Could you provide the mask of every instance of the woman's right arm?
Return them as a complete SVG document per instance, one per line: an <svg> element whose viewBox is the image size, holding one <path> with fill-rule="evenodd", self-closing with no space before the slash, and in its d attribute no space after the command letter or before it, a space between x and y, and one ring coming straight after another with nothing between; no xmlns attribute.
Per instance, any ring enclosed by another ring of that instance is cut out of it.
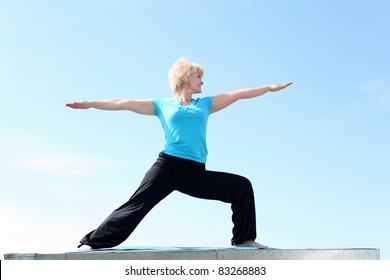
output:
<svg viewBox="0 0 390 280"><path fill-rule="evenodd" d="M152 100L148 99L149 100L140 100L118 99L111 99L113 100L94 101L90 101L76 102L65 104L69 107L75 109L86 109L93 108L103 110L128 110L137 113L147 115L155 115L155 110L153 105Z"/></svg>

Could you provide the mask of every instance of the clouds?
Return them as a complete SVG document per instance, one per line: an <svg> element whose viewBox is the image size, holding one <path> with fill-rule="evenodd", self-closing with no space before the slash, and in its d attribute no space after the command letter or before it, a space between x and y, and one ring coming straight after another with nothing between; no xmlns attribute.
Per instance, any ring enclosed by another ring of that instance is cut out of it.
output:
<svg viewBox="0 0 390 280"><path fill-rule="evenodd" d="M0 147L2 147L4 153L2 162L10 168L24 172L31 172L49 175L64 176L79 176L92 175L107 170L120 169L126 167L125 163L112 159L97 155L81 154L51 140L34 135L9 134L0 136Z"/></svg>
<svg viewBox="0 0 390 280"><path fill-rule="evenodd" d="M50 253L62 251L76 251L77 241L80 237L82 231L87 229L83 221L80 217L76 216L69 217L66 213L60 213L56 211L47 211L44 215L20 203L10 203L0 196L0 220L3 230L0 231L0 238L3 242L0 243L0 259L3 259L3 253L10 253L46 252ZM60 232L69 238L58 239L57 237ZM77 230L74 228L79 228L80 232Z"/></svg>
<svg viewBox="0 0 390 280"><path fill-rule="evenodd" d="M102 180L108 173L112 173L116 176L108 183L101 183L101 185L107 185L113 187L118 185L115 179L119 173L127 174L123 170L129 167L127 164L118 160L98 155L81 153L61 143L40 135L21 132L10 132L0 136L0 167L2 171L0 178L0 190L2 195L9 199L16 199L24 203L31 204L31 197L39 197L43 202L39 205L42 207L52 205L54 200L63 201L70 200L75 201L87 196L93 187L98 188Z"/></svg>
<svg viewBox="0 0 390 280"><path fill-rule="evenodd" d="M360 87L361 91L363 92L368 99L372 101L372 103L379 107L389 109L390 107L390 78L379 78L363 83Z"/></svg>
<svg viewBox="0 0 390 280"><path fill-rule="evenodd" d="M125 166L123 163L110 159L95 155L65 154L54 154L32 155L23 156L11 159L9 162L13 167L31 171L61 176L79 176L92 175L108 169L112 169L121 168Z"/></svg>
<svg viewBox="0 0 390 280"><path fill-rule="evenodd" d="M347 85L342 89L338 88L339 101L326 108L326 113L319 119L315 121L323 126L343 129L348 128L352 128L358 130L367 129L371 130L381 124L390 117L390 78L378 78L367 81L364 81L355 85ZM379 130L383 130L383 128L378 127Z"/></svg>
<svg viewBox="0 0 390 280"><path fill-rule="evenodd" d="M99 199L90 200L88 198L93 190L99 189L99 183L107 172L113 172L124 173L122 169L126 168L127 164L114 159L98 155L81 153L65 144L47 136L32 133L17 131L7 132L0 135L0 167L2 171L0 175L0 223L5 230L1 230L0 237L4 242L0 246L0 253L45 251L47 252L76 250L77 241L83 233L90 229L91 224L85 223L82 212L106 210L102 204L97 210L93 208L96 203L102 203ZM110 180L110 187L117 188L116 180ZM68 236L59 240L57 236ZM109 193L104 199L108 199Z"/></svg>

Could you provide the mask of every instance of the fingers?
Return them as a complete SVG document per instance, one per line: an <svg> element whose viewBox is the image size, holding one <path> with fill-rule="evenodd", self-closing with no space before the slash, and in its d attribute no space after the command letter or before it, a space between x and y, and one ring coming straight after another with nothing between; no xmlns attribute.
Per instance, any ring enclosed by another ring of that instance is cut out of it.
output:
<svg viewBox="0 0 390 280"><path fill-rule="evenodd" d="M84 101L85 102L79 102L67 103L66 106L74 109L86 109L90 108L89 105L89 103Z"/></svg>
<svg viewBox="0 0 390 280"><path fill-rule="evenodd" d="M277 84L271 87L271 91L273 92L281 90L293 84L293 82L287 82L289 83L281 84Z"/></svg>
<svg viewBox="0 0 390 280"><path fill-rule="evenodd" d="M76 102L72 102L74 103L67 103L66 106L74 109L79 109L80 107L80 103Z"/></svg>
<svg viewBox="0 0 390 280"><path fill-rule="evenodd" d="M287 83L278 85L279 87L279 89L283 89L293 84L294 83L291 82Z"/></svg>

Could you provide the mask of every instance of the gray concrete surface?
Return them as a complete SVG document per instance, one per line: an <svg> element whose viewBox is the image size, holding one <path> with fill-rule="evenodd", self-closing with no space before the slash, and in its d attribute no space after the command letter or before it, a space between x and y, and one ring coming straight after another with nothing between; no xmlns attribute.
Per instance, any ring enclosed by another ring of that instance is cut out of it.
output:
<svg viewBox="0 0 390 280"><path fill-rule="evenodd" d="M332 249L236 249L232 248L212 249L174 249L166 250L162 249L140 250L124 249L126 250L97 250L81 252L75 252L51 254L29 253L11 253L3 255L5 260L380 260L380 253L379 249L371 248Z"/></svg>

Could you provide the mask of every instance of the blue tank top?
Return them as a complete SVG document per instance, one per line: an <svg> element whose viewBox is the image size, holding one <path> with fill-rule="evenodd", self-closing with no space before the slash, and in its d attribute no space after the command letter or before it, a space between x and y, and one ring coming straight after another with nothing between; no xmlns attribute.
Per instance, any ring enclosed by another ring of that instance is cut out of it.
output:
<svg viewBox="0 0 390 280"><path fill-rule="evenodd" d="M164 152L166 154L199 162L205 163L208 152L206 144L206 131L208 119L211 111L212 99L211 97L200 98L194 99L186 106L172 98L168 99L162 99L160 98L152 99L156 114L162 125L164 132L165 139Z"/></svg>

